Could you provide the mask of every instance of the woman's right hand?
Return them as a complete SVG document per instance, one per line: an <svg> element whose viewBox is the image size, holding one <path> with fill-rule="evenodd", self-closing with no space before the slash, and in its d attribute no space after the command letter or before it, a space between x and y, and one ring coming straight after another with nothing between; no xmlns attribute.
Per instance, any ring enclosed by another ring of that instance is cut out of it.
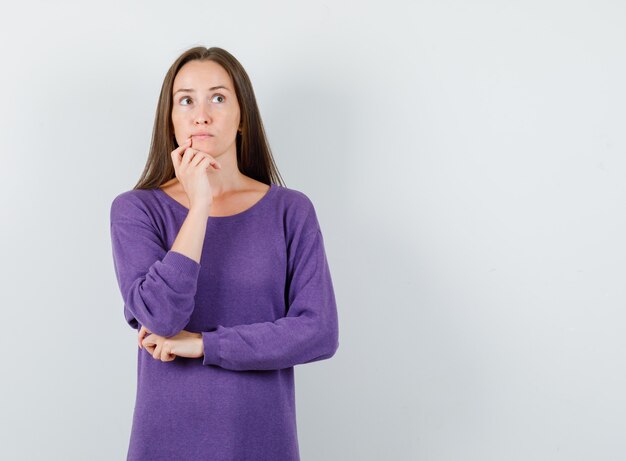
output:
<svg viewBox="0 0 626 461"><path fill-rule="evenodd" d="M204 208L212 205L213 197L207 169L210 168L221 169L221 165L213 157L206 153L193 148L191 137L186 142L171 152L171 156L176 176L188 196L190 204L190 209L196 206Z"/></svg>

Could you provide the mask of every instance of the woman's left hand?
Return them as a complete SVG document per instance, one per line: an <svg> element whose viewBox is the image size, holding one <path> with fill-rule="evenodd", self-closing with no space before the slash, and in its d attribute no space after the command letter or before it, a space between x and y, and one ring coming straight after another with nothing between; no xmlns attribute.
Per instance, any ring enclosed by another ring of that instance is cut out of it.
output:
<svg viewBox="0 0 626 461"><path fill-rule="evenodd" d="M154 359L159 359L164 362L173 361L178 356L190 358L198 358L203 357L203 345L201 333L195 333L183 330L176 335L171 337L165 337L149 332L143 325L139 333L139 339L140 347L144 346ZM144 338L145 333L150 333Z"/></svg>

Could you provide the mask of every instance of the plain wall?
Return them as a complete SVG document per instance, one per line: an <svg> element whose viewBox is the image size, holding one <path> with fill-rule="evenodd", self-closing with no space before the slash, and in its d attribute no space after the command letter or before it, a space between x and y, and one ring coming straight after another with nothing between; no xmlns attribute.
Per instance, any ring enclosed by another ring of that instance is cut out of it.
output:
<svg viewBox="0 0 626 461"><path fill-rule="evenodd" d="M302 460L377 460L474 461L626 459L625 279L626 273L625 158L626 4L616 1L455 1L215 2L20 2L3 9L0 17L2 172L0 199L2 218L0 453L0 459L112 460L125 459L136 388L136 335L124 321L121 296L114 275L109 232L109 206L114 196L134 186L146 161L158 95L165 72L178 55L191 46L221 46L236 56L250 74L276 162L287 186L302 191L315 203L323 233L339 309L340 347L333 359L296 367L297 413Z"/></svg>

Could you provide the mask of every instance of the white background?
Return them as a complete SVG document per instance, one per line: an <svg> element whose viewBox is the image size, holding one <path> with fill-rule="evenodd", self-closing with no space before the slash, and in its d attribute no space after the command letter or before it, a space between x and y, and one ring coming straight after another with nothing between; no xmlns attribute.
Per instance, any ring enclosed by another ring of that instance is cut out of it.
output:
<svg viewBox="0 0 626 461"><path fill-rule="evenodd" d="M121 297L114 275L109 232L109 208L112 197L134 186L146 161L158 95L166 70L180 53L193 46L221 46L236 56L250 75L278 167L288 186L306 193L315 204L325 240L340 316L340 347L333 359L296 367L298 431L303 461L450 460L617 460L626 459L625 278L625 155L626 5L619 1L409 1L203 2L20 2L4 8L0 16L2 176L0 196L2 211L0 458L10 460L122 460L126 455L136 384L136 336L124 321Z"/></svg>

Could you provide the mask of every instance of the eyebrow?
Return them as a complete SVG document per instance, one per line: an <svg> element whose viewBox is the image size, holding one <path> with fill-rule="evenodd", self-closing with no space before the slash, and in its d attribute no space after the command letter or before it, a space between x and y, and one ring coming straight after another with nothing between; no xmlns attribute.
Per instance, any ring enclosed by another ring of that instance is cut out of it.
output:
<svg viewBox="0 0 626 461"><path fill-rule="evenodd" d="M208 89L209 91L213 91L217 89L225 89L229 91L230 91L230 89L222 85L217 85L219 86L215 86ZM195 91L195 90L192 89L183 88L179 89L173 94L175 95L179 92L189 92L191 93Z"/></svg>

